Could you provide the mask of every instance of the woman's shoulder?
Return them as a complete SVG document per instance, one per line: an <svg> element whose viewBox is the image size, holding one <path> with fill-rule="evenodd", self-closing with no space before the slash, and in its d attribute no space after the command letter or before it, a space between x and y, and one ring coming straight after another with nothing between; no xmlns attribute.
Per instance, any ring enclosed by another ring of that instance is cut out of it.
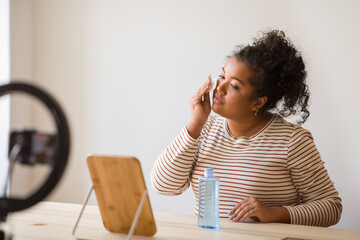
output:
<svg viewBox="0 0 360 240"><path fill-rule="evenodd" d="M302 126L291 122L284 119L281 115L277 114L276 115L273 125L274 125L273 128L283 131L285 131L287 132L290 139L294 140L300 137L308 137L312 138L312 135L310 131Z"/></svg>

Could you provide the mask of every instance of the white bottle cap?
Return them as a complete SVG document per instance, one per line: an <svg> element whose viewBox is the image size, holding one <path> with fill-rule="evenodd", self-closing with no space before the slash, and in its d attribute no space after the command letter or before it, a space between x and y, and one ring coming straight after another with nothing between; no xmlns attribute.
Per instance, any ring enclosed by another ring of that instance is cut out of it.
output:
<svg viewBox="0 0 360 240"><path fill-rule="evenodd" d="M205 168L204 171L204 176L207 177L214 177L214 169L212 168Z"/></svg>

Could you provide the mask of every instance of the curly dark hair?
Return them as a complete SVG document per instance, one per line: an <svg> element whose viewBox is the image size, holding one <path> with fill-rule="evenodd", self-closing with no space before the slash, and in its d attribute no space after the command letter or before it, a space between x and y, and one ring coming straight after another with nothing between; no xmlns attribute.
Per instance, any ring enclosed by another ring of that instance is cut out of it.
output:
<svg viewBox="0 0 360 240"><path fill-rule="evenodd" d="M298 124L302 124L306 121L310 114L308 107L308 103L310 94L305 81L307 75L304 62L302 56L295 48L288 38L286 39L284 31L274 30L266 32L261 32L262 37L255 39L251 45L239 46L239 50L230 57L235 56L238 61L244 62L255 72L254 77L250 79L250 83L255 89L255 97L267 96L267 101L260 111L275 110L284 117L301 113L301 120L297 121Z"/></svg>

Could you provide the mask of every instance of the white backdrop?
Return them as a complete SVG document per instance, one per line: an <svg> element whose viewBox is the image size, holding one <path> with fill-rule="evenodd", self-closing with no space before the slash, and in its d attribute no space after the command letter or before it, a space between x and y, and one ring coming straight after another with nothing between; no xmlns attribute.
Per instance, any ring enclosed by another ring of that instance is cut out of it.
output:
<svg viewBox="0 0 360 240"><path fill-rule="evenodd" d="M0 0L0 85L9 83L10 71L10 49L9 51L10 43L10 12L9 14L10 5L7 0ZM10 102L8 97L3 96L0 100L0 149L8 149L8 137L10 116ZM7 175L8 166L7 157L7 152L0 151L0 197L4 197L4 193Z"/></svg>
<svg viewBox="0 0 360 240"><path fill-rule="evenodd" d="M259 30L274 29L284 30L302 52L306 62L309 75L308 80L311 92L311 115L304 127L311 131L330 175L343 200L344 209L341 222L335 227L360 230L360 173L359 148L360 116L357 100L360 84L358 71L360 64L360 1L338 1L238 0L215 1L199 0L192 1L146 0L123 1L117 0L11 0L11 35L12 77L33 79L36 83L50 91L63 105L70 121L72 133L72 150L69 165L61 183L48 199L56 201L82 203L91 184L84 159L90 153L133 155L140 158L148 188L150 184L149 174L155 159L172 140L189 119L188 100L207 78L209 74L219 72L225 61L236 45L249 43ZM160 196L150 191L151 203L155 211L161 211L192 214L194 201L191 189L181 196L171 197ZM31 50L30 58L22 58L21 48L26 53ZM19 41L19 31L25 40ZM18 67L27 66L31 71Z"/></svg>

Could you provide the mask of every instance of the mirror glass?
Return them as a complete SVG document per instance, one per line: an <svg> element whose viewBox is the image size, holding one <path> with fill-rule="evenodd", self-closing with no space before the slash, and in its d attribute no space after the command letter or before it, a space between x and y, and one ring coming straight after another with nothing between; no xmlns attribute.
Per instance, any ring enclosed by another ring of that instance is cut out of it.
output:
<svg viewBox="0 0 360 240"><path fill-rule="evenodd" d="M8 133L0 135L2 139L0 147L1 157L0 164L2 169L0 183L0 198L26 199L33 195L47 180L53 170L55 154L58 148L58 135L55 121L48 109L39 99L23 92L14 92L0 97L1 115L5 116L7 113L9 125L7 129L2 128L2 132L6 131Z"/></svg>

